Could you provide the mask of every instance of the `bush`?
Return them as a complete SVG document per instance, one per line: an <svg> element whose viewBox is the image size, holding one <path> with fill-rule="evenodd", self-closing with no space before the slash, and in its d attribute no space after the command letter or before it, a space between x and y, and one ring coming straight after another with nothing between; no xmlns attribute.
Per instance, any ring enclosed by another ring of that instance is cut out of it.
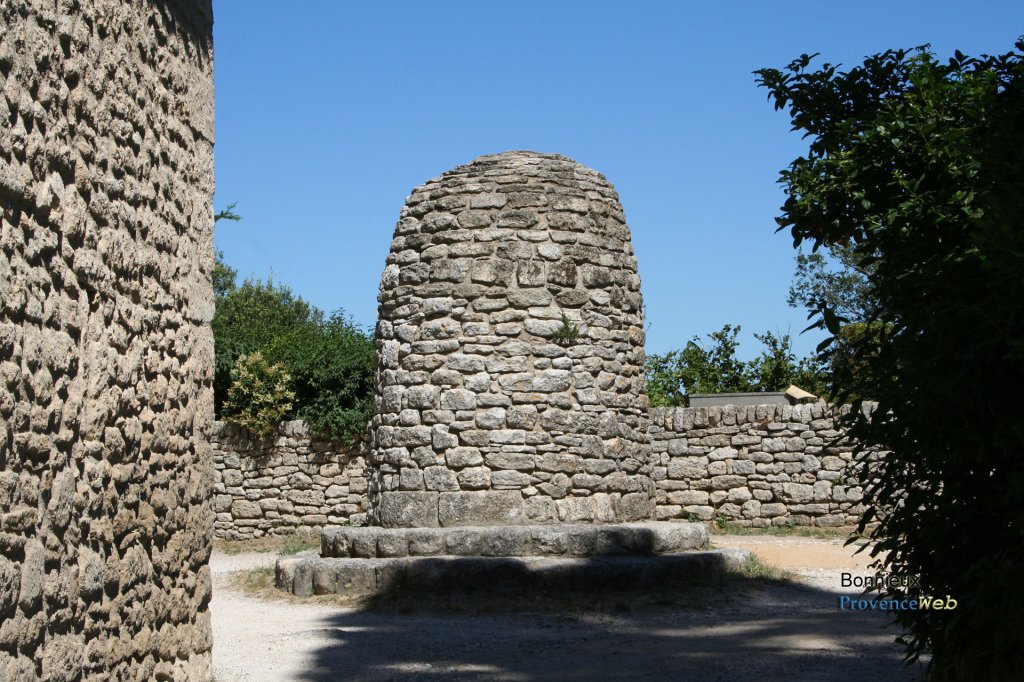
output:
<svg viewBox="0 0 1024 682"><path fill-rule="evenodd" d="M222 406L232 382L231 374L239 357L246 354L266 350L276 338L308 323L318 312L300 297L294 295L289 288L275 284L271 279L266 282L247 280L240 286L235 285L233 279L226 281L218 282L222 292L216 298L216 310L212 325L215 343L215 368L214 387L215 405L218 415L222 414Z"/></svg>
<svg viewBox="0 0 1024 682"><path fill-rule="evenodd" d="M278 336L267 348L268 357L287 366L292 376L291 386L296 396L295 417L305 420L315 435L338 440L354 440L361 435L372 415L376 353L373 339L339 312L326 319L316 317Z"/></svg>
<svg viewBox="0 0 1024 682"><path fill-rule="evenodd" d="M281 421L290 413L295 395L289 387L290 377L281 364L270 364L259 351L251 354L240 356L231 372L232 382L223 405L223 413L226 420L248 429L255 436L265 438L273 434Z"/></svg>
<svg viewBox="0 0 1024 682"><path fill-rule="evenodd" d="M282 365L290 378L289 387L294 396L292 406L281 418L305 419L313 435L336 440L353 440L361 435L372 414L375 353L373 338L338 311L328 317L286 287L271 281L246 280L241 286L235 285L235 271L225 265L218 254L217 267L216 313L213 322L215 345L215 367L214 392L216 413L222 418L228 417L225 403L234 383L233 372L241 356L258 352L269 362Z"/></svg>

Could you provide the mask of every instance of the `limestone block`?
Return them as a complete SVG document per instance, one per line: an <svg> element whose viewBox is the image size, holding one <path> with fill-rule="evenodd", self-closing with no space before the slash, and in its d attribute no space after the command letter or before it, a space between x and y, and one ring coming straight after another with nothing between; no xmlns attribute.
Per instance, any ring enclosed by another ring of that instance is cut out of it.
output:
<svg viewBox="0 0 1024 682"><path fill-rule="evenodd" d="M519 524L524 522L525 514L523 499L519 491L481 491L477 492L449 492L441 493L438 505L438 517L442 526L479 526Z"/></svg>
<svg viewBox="0 0 1024 682"><path fill-rule="evenodd" d="M783 483L782 488L784 499L794 503L804 503L809 502L814 499L814 488L810 485L799 483Z"/></svg>
<svg viewBox="0 0 1024 682"><path fill-rule="evenodd" d="M231 513L234 518L243 519L259 518L263 516L263 511L259 504L255 502L244 500L234 500L230 507Z"/></svg>
<svg viewBox="0 0 1024 682"><path fill-rule="evenodd" d="M555 501L559 521L566 523L591 522L610 522L614 520L614 507L612 499L608 494L597 493L586 497L567 497Z"/></svg>
<svg viewBox="0 0 1024 682"><path fill-rule="evenodd" d="M378 514L380 525L384 527L435 527L439 525L439 495L452 493L424 492L385 492L380 494L380 502L378 508Z"/></svg>
<svg viewBox="0 0 1024 682"><path fill-rule="evenodd" d="M456 474L456 478L459 485L462 489L469 490L485 490L491 486L491 471L485 467L470 467L460 471Z"/></svg>
<svg viewBox="0 0 1024 682"><path fill-rule="evenodd" d="M455 473L447 467L443 466L432 466L426 468L423 472L424 483L427 490L438 491L452 491L460 489L457 481Z"/></svg>

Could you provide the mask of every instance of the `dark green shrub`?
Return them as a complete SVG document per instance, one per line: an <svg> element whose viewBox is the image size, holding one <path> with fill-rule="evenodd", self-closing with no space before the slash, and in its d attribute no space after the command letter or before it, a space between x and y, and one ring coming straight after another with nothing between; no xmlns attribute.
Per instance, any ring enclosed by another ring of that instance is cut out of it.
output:
<svg viewBox="0 0 1024 682"><path fill-rule="evenodd" d="M360 437L372 414L376 351L372 337L337 312L326 320L316 317L278 336L267 348L268 357L287 366L292 376L291 384L296 396L295 416L306 421L314 434L334 439L351 440Z"/></svg>
<svg viewBox="0 0 1024 682"><path fill-rule="evenodd" d="M1024 124L1024 40L1008 55L975 59L959 54L942 63L924 49L887 51L846 72L827 64L812 72L806 54L783 70L765 69L757 73L779 109L788 108L794 126L811 141L806 155L795 160L780 178L788 196L777 224L790 230L796 246L806 240L816 248L849 243L855 260L866 267L867 296L873 303L862 328L843 333L844 316L825 300L816 304L817 325L836 335L844 362L861 381L851 386L835 385L840 401L853 388L879 402L873 416L855 409L850 434L865 447L878 446L892 451L865 484L867 509L859 530L877 519L872 550L885 572L919 577L921 586L909 593L957 599L956 610L898 610L895 617L908 631L905 641L910 661L930 651L932 678L939 680L1024 680L1024 591L1024 418Z"/></svg>

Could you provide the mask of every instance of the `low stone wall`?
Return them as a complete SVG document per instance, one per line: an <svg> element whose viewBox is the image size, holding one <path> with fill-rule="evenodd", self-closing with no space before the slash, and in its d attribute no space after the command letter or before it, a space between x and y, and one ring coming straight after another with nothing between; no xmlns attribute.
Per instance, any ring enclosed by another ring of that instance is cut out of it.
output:
<svg viewBox="0 0 1024 682"><path fill-rule="evenodd" d="M241 539L303 531L319 531L328 526L364 524L368 506L363 445L340 445L312 438L303 421L283 422L274 438L254 440L236 426L215 421L212 437L215 477L214 481L215 537L222 539Z"/></svg>
<svg viewBox="0 0 1024 682"><path fill-rule="evenodd" d="M722 517L739 526L798 525L835 526L856 524L864 510L853 454L854 444L837 427L838 417L850 408L834 412L821 403L808 405L772 405L650 409L655 493L658 520L709 520ZM304 423L297 421L283 423L275 438L255 442L235 426L216 422L212 439L215 469L215 535L222 539L241 539L342 525L365 525L368 516L366 448L312 439Z"/></svg>
<svg viewBox="0 0 1024 682"><path fill-rule="evenodd" d="M655 408L651 410L651 434L655 463L651 475L655 479L658 520L724 518L737 525L759 527L788 524L824 526L854 525L864 510L861 487L857 483L857 465L853 461L854 444L837 429L838 416L849 412L848 406L835 412L822 403L806 405L727 406L703 408Z"/></svg>

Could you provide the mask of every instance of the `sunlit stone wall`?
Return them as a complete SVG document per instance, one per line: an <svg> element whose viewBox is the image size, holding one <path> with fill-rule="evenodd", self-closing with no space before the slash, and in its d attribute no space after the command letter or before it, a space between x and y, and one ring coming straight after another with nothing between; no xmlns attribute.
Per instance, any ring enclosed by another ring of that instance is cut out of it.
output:
<svg viewBox="0 0 1024 682"><path fill-rule="evenodd" d="M210 1L204 0L5 0L0 3L0 680L210 680L211 465L206 433L212 421L213 103Z"/></svg>

